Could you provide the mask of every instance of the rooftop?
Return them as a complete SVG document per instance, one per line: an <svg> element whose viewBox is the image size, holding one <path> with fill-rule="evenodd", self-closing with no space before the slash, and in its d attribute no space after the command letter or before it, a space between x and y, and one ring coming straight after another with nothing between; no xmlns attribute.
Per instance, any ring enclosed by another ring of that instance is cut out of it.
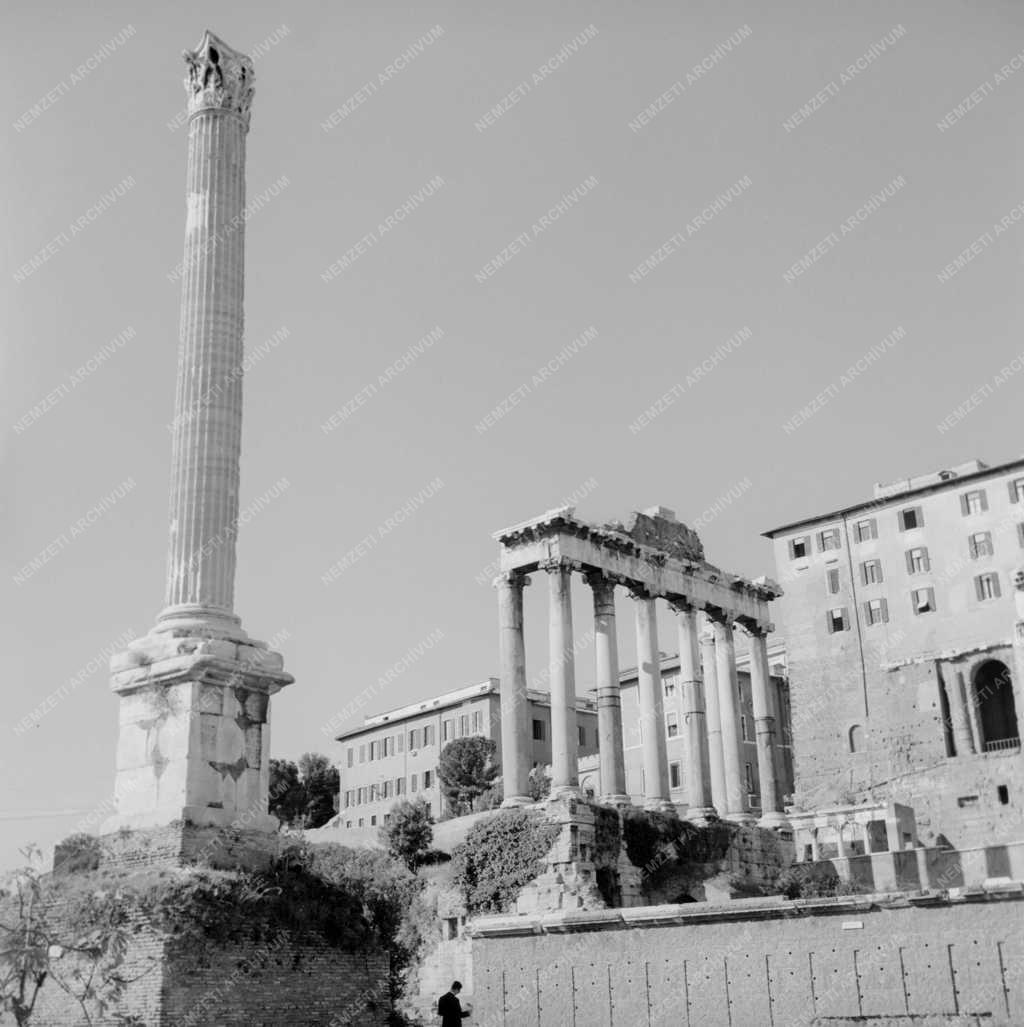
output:
<svg viewBox="0 0 1024 1027"><path fill-rule="evenodd" d="M900 502L911 496L919 496L945 489L958 488L968 483L1006 473L1011 470L1024 469L1024 456L1014 460L992 467L976 459L952 467L886 483L874 483L874 499L789 523L762 533L763 537L771 538L813 524L835 520L848 515Z"/></svg>

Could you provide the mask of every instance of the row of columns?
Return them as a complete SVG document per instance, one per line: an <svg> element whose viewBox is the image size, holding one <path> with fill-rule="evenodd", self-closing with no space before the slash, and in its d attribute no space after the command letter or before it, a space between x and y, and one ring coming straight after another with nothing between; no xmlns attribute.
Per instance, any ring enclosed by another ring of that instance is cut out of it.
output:
<svg viewBox="0 0 1024 1027"><path fill-rule="evenodd" d="M726 611L706 610L704 616L709 628L699 632L696 609L684 600L670 602L678 617L681 688L687 736L689 819L702 821L718 815L730 820L750 822L755 819L746 809L738 707L738 684L732 622ZM502 764L506 806L528 804L532 735L527 701L523 628L523 589L530 579L521 571L512 571L497 578L499 596L502 730ZM550 679L552 719L551 795L579 793L571 580L573 565L554 559L539 566L548 575L550 622ZM615 608L615 581L596 571L584 574L593 595L601 801L627 805ZM655 597L635 587L631 592L634 602L638 671L638 696L641 721L645 808L670 812L676 810L671 800ZM748 628L751 646L750 665L762 809L761 824L783 827L776 763L766 639L764 632Z"/></svg>

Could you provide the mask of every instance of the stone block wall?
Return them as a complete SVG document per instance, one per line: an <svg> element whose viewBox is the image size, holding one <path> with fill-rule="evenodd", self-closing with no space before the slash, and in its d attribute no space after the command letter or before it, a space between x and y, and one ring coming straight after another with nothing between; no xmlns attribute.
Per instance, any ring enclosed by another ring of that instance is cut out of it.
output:
<svg viewBox="0 0 1024 1027"><path fill-rule="evenodd" d="M523 1027L575 1023L596 1027L740 1027L853 1023L983 1025L1003 1027L1024 1023L1024 903L1018 891L1005 898L989 892L969 901L944 895L859 897L790 903L777 899L735 901L722 906L649 907L553 917L482 918L474 922L474 1022L492 1027Z"/></svg>
<svg viewBox="0 0 1024 1027"><path fill-rule="evenodd" d="M179 821L164 826L127 831L123 830L101 836L102 866L130 869L155 868L173 868L194 863L201 863L215 868L263 871L279 855L285 836L265 832L207 825L199 826Z"/></svg>

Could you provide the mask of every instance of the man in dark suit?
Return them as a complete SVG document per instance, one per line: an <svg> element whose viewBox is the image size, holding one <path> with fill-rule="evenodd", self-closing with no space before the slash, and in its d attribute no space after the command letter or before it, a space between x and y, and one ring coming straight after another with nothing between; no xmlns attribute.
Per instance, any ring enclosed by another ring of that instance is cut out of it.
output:
<svg viewBox="0 0 1024 1027"><path fill-rule="evenodd" d="M469 1011L463 1011L458 996L462 987L461 983L457 980L452 983L450 991L444 994L438 1001L437 1012L442 1018L441 1027L460 1027L462 1019L471 1016Z"/></svg>

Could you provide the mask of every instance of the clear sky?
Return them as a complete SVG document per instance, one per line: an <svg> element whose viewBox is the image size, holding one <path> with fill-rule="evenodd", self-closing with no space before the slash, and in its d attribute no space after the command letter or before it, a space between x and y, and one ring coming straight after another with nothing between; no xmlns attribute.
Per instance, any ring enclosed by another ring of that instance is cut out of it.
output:
<svg viewBox="0 0 1024 1027"><path fill-rule="evenodd" d="M167 276L182 257L187 130L174 124L184 104L182 52L208 27L238 49L258 52L248 161L247 348L242 507L288 481L241 530L236 608L253 637L278 638L296 683L272 702L273 753L337 752L320 727L425 638L444 636L368 702L369 713L497 674L496 597L478 578L496 555L491 533L585 491L578 512L596 522L662 503L690 524L731 489L735 498L700 527L711 562L750 576L775 572L762 530L871 496L871 484L979 457L995 464L1020 455L1021 374L993 381L1021 352L1022 170L1019 113L1024 105L1024 8L1013 2L755 3L309 3L61 4L15 0L3 14L3 310L3 701L0 719L0 867L30 840L49 847L111 798L117 711L101 657L119 638L148 631L162 603L180 284ZM526 594L529 673L544 666L546 602L539 580ZM444 334L387 381L388 368L436 325ZM622 664L634 661L629 599L619 598ZM326 585L322 576L369 534L371 548ZM936 426L983 387L982 400L944 432ZM52 708L25 730L16 725L55 692ZM418 509L391 531L380 527L411 500ZM590 629L590 608L578 589L577 632ZM782 427L821 394L824 398L796 430ZM883 354L858 375L845 372L874 347ZM590 656L579 658L579 687L593 683ZM565 348L592 326L598 333L564 360ZM55 542L49 557L26 576L23 568ZM387 217L406 202L411 212L388 229ZM516 394L486 431L475 426ZM677 648L666 614L661 648ZM802 273L785 273L818 246Z"/></svg>

